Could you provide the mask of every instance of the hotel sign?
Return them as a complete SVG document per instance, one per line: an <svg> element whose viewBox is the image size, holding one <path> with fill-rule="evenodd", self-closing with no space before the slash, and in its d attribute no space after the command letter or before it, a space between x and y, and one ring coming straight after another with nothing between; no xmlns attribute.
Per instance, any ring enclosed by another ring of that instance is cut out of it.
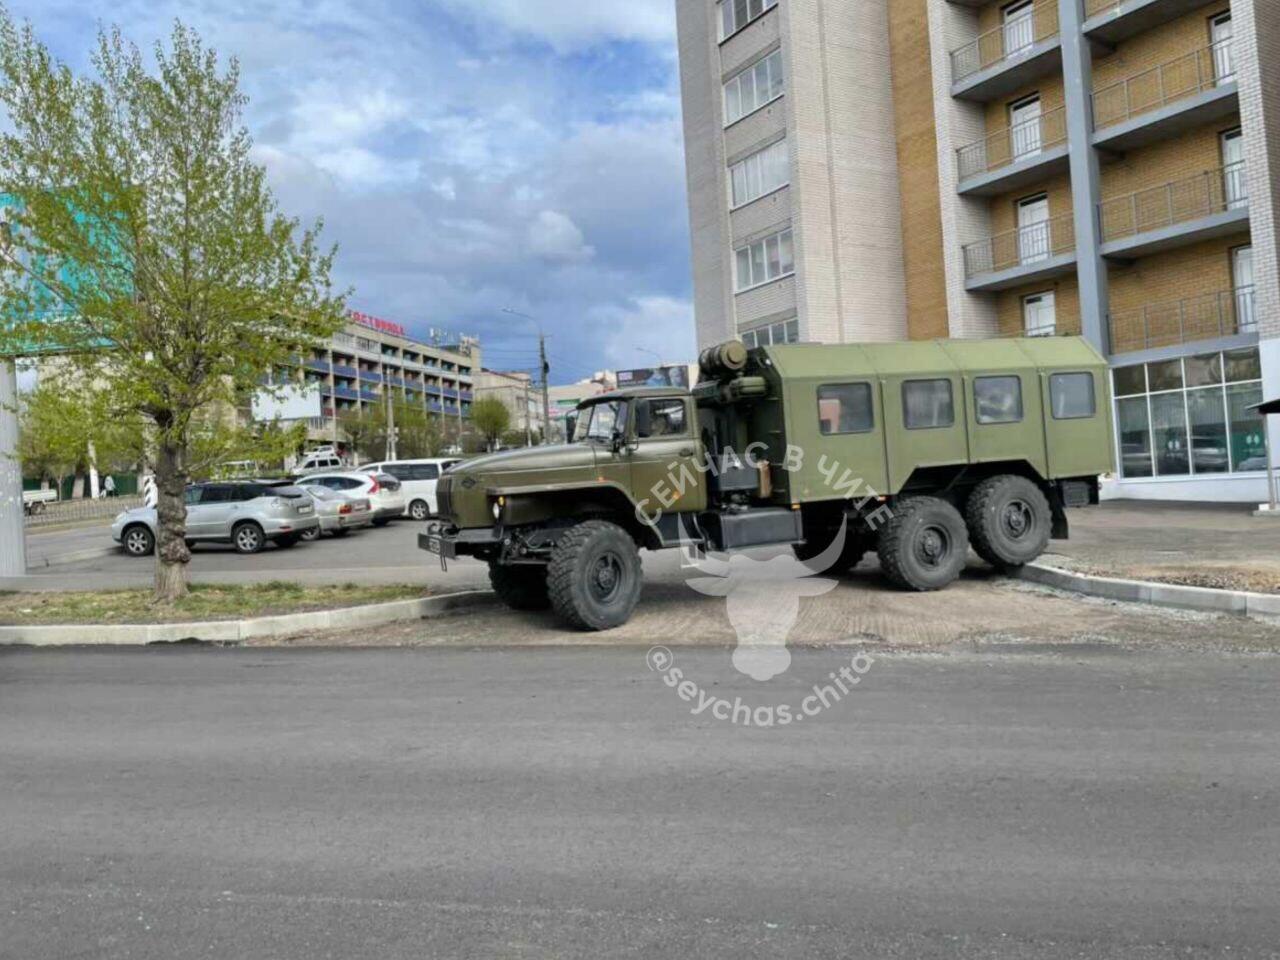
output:
<svg viewBox="0 0 1280 960"><path fill-rule="evenodd" d="M350 311L349 316L352 321L358 324L380 332L401 337L407 339L407 334L403 325L364 313L356 311Z"/></svg>

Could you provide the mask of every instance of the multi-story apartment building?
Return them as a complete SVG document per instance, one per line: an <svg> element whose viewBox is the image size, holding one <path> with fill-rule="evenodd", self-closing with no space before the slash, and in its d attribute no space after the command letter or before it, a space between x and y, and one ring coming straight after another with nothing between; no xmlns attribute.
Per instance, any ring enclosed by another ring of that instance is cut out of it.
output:
<svg viewBox="0 0 1280 960"><path fill-rule="evenodd" d="M444 345L413 340L402 325L353 311L344 329L334 335L330 343L303 360L302 375L307 384L317 384L321 401L321 416L310 421L310 434L314 440L340 439L339 418L371 410L386 403L387 395L445 419L461 421L468 416L473 396L473 380L481 365L479 342L471 338L455 338L458 342Z"/></svg>
<svg viewBox="0 0 1280 960"><path fill-rule="evenodd" d="M752 342L786 340L841 341L1082 333L1112 362L1118 470L1112 493L1170 499L1265 499L1265 429L1249 405L1280 392L1280 294L1275 217L1280 196L1280 73L1262 66L1280 61L1280 1L1261 0L678 0L678 18L699 345L737 334Z"/></svg>
<svg viewBox="0 0 1280 960"><path fill-rule="evenodd" d="M493 397L501 401L511 414L511 431L535 441L541 438L545 432L541 386L534 384L532 375L526 371L503 371L480 370L475 374L474 393L476 398Z"/></svg>

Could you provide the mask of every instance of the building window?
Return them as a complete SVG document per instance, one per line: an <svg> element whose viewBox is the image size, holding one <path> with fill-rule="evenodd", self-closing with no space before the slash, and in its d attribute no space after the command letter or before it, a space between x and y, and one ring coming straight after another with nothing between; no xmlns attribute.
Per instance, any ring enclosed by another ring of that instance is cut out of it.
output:
<svg viewBox="0 0 1280 960"><path fill-rule="evenodd" d="M778 233L754 242L735 251L735 282L736 292L742 292L765 283L794 274L794 259L791 228Z"/></svg>
<svg viewBox="0 0 1280 960"><path fill-rule="evenodd" d="M1056 308L1054 291L1041 293L1022 297L1022 309L1025 334L1029 337L1052 336L1056 331Z"/></svg>
<svg viewBox="0 0 1280 960"><path fill-rule="evenodd" d="M951 427L954 423L954 407L951 381L947 379L905 381L902 386L904 422L907 429L926 429Z"/></svg>
<svg viewBox="0 0 1280 960"><path fill-rule="evenodd" d="M1049 379L1050 400L1052 417L1060 420L1092 418L1096 413L1096 399L1092 372L1052 374Z"/></svg>
<svg viewBox="0 0 1280 960"><path fill-rule="evenodd" d="M1115 397L1121 475L1125 478L1211 474L1260 471L1266 468L1266 443L1263 418L1248 408L1262 400L1261 369L1257 347L1115 368L1112 373Z"/></svg>
<svg viewBox="0 0 1280 960"><path fill-rule="evenodd" d="M780 321L767 325L740 332L740 337L744 344L750 348L780 344L794 343L799 342L798 319L792 318L787 320Z"/></svg>
<svg viewBox="0 0 1280 960"><path fill-rule="evenodd" d="M729 79L724 85L725 126L729 125L780 97L784 93L781 51L777 50Z"/></svg>
<svg viewBox="0 0 1280 960"><path fill-rule="evenodd" d="M870 432L874 427L872 390L869 382L820 385L817 390L819 424L821 435L861 433Z"/></svg>
<svg viewBox="0 0 1280 960"><path fill-rule="evenodd" d="M1023 418L1023 405L1020 376L997 376L995 377L977 377L974 382L975 416L979 424L999 424L1020 422Z"/></svg>
<svg viewBox="0 0 1280 960"><path fill-rule="evenodd" d="M730 167L731 202L733 207L741 206L784 186L789 182L789 155L787 141L783 139L747 157Z"/></svg>
<svg viewBox="0 0 1280 960"><path fill-rule="evenodd" d="M728 38L777 4L777 0L720 0L720 40Z"/></svg>

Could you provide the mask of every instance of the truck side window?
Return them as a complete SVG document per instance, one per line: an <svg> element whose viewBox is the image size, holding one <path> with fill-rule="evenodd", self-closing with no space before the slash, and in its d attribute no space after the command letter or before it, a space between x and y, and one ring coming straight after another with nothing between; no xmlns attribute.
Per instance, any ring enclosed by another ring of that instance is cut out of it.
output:
<svg viewBox="0 0 1280 960"><path fill-rule="evenodd" d="M684 401L679 398L659 398L642 401L647 407L647 417L641 411L637 411L637 437L641 439L654 437L685 436L687 431Z"/></svg>
<svg viewBox="0 0 1280 960"><path fill-rule="evenodd" d="M863 383L829 384L820 385L817 390L819 427L822 435L861 433L869 432L874 429L874 417L871 384Z"/></svg>
<svg viewBox="0 0 1280 960"><path fill-rule="evenodd" d="M978 424L996 424L1020 422L1023 418L1023 406L1020 377L1016 376L977 377L974 382L974 394L976 417Z"/></svg>
<svg viewBox="0 0 1280 960"><path fill-rule="evenodd" d="M1087 372L1052 374L1049 379L1051 410L1054 419L1068 419L1091 418L1096 415L1096 402L1093 377L1092 373Z"/></svg>
<svg viewBox="0 0 1280 960"><path fill-rule="evenodd" d="M954 407L951 381L946 379L904 381L902 387L904 422L907 429L945 428L954 425Z"/></svg>

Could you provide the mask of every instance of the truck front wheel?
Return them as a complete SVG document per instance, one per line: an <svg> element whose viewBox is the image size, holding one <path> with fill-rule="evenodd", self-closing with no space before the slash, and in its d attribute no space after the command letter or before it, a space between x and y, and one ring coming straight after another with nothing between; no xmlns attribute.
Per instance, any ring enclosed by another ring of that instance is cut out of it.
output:
<svg viewBox="0 0 1280 960"><path fill-rule="evenodd" d="M899 503L880 534L878 552L881 567L887 578L896 586L917 591L930 591L942 589L957 579L965 565L969 542L964 520L950 503L934 497L914 497Z"/></svg>
<svg viewBox="0 0 1280 960"><path fill-rule="evenodd" d="M559 540L553 549L547 571L547 584L552 607L560 616L579 629L598 631L620 626L629 619L640 597L642 581L641 563L635 542L623 528L611 522L592 519L572 527Z"/></svg>
<svg viewBox="0 0 1280 960"><path fill-rule="evenodd" d="M491 563L489 567L489 578L495 592L505 605L514 610L542 610L549 606L547 571L545 567L533 566L509 566Z"/></svg>
<svg viewBox="0 0 1280 960"><path fill-rule="evenodd" d="M966 505L966 520L975 551L986 561L997 568L1006 569L1021 566L1037 558L1047 547L1051 532L1052 516L1048 500L1036 484L1024 477L1015 475L1002 475L985 480L973 490Z"/></svg>

